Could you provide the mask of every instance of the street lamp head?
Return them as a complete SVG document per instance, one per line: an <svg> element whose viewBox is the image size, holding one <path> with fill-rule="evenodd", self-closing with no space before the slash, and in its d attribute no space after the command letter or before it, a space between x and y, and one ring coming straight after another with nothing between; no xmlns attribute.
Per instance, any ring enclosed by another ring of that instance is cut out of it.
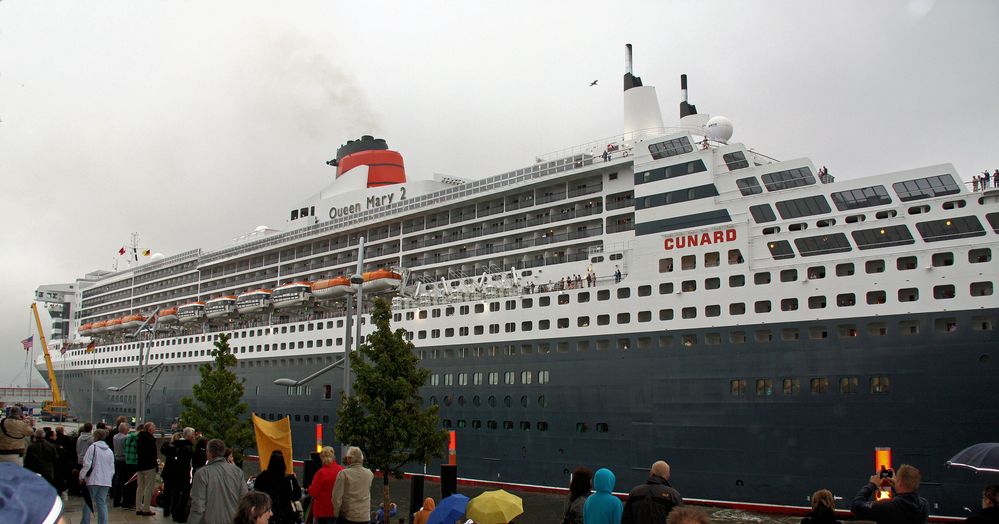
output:
<svg viewBox="0 0 999 524"><path fill-rule="evenodd" d="M350 279L351 284L353 284L358 285L363 284L364 280L362 275L358 274L353 274L354 275L351 275L349 281Z"/></svg>
<svg viewBox="0 0 999 524"><path fill-rule="evenodd" d="M298 381L286 378L280 378L273 381L274 384L278 386L289 387L294 387L298 385Z"/></svg>
<svg viewBox="0 0 999 524"><path fill-rule="evenodd" d="M118 387L110 386L112 387L107 387L106 390L112 392L116 392L120 391L120 388Z"/></svg>

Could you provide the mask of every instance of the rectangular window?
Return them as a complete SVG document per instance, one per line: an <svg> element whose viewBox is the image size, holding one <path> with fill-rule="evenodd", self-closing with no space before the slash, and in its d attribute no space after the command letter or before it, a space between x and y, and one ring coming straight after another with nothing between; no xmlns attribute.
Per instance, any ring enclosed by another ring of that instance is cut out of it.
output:
<svg viewBox="0 0 999 524"><path fill-rule="evenodd" d="M756 384L756 396L773 396L773 383L772 379L757 379Z"/></svg>
<svg viewBox="0 0 999 524"><path fill-rule="evenodd" d="M853 231L852 235L859 249L863 250L868 249L913 244L914 240L908 228L903 225L897 225L895 226L890 226Z"/></svg>
<svg viewBox="0 0 999 524"><path fill-rule="evenodd" d="M861 188L833 193L830 195L837 209L841 211L891 204L892 201L885 187L880 185Z"/></svg>
<svg viewBox="0 0 999 524"><path fill-rule="evenodd" d="M870 378L870 394L888 394L890 391L890 381L888 376L875 376Z"/></svg>
<svg viewBox="0 0 999 524"><path fill-rule="evenodd" d="M815 184L815 179L808 167L793 169L766 174L762 175L762 179L768 191L775 191Z"/></svg>
<svg viewBox="0 0 999 524"><path fill-rule="evenodd" d="M661 159L692 152L693 148L688 136L648 145L648 149L654 159Z"/></svg>
<svg viewBox="0 0 999 524"><path fill-rule="evenodd" d="M917 223L916 226L919 233L926 242L934 242L981 236L984 236L986 233L981 223L976 216L970 216L958 217Z"/></svg>
<svg viewBox="0 0 999 524"><path fill-rule="evenodd" d="M747 168L750 165L742 151L735 151L733 152L724 154L723 159L730 171Z"/></svg>
<svg viewBox="0 0 999 524"><path fill-rule="evenodd" d="M674 191L648 196L641 199L636 202L636 209L645 209L667 205L676 204L694 200L718 196L717 188L712 184L698 186Z"/></svg>
<svg viewBox="0 0 999 524"><path fill-rule="evenodd" d="M753 218L756 223L764 223L776 220L776 216L772 208L769 204L752 205L749 209Z"/></svg>
<svg viewBox="0 0 999 524"><path fill-rule="evenodd" d="M635 173L634 177L636 186L641 184L663 180L706 171L705 163L701 160L697 160L689 162L683 163L656 169L650 171Z"/></svg>
<svg viewBox="0 0 999 524"><path fill-rule="evenodd" d="M845 234L841 233L834 233L794 239L795 245L802 256L810 256L823 255L835 253L848 252L853 250Z"/></svg>
<svg viewBox="0 0 999 524"><path fill-rule="evenodd" d="M946 195L955 194L959 192L959 187L950 174L946 174L918 179L900 182L893 184L893 188L903 202Z"/></svg>
<svg viewBox="0 0 999 524"><path fill-rule="evenodd" d="M767 243L767 247L768 247L772 256L776 260L778 260L794 258L794 252L787 240L780 240L778 241L772 241ZM796 242L802 239L796 239ZM843 236L845 240L845 235L843 235Z"/></svg>
<svg viewBox="0 0 999 524"><path fill-rule="evenodd" d="M832 211L825 197L821 195L815 195L791 200L781 201L776 203L777 211L784 220L828 213Z"/></svg>
<svg viewBox="0 0 999 524"><path fill-rule="evenodd" d="M755 194L760 194L763 190L759 183L755 177L749 177L736 180L737 186L743 196L749 196Z"/></svg>
<svg viewBox="0 0 999 524"><path fill-rule="evenodd" d="M811 393L817 395L822 394L826 394L828 390L828 378L811 378L810 381L810 389Z"/></svg>
<svg viewBox="0 0 999 524"><path fill-rule="evenodd" d="M797 395L800 391L800 382L798 379L790 378L784 378L782 382L782 391L784 395Z"/></svg>

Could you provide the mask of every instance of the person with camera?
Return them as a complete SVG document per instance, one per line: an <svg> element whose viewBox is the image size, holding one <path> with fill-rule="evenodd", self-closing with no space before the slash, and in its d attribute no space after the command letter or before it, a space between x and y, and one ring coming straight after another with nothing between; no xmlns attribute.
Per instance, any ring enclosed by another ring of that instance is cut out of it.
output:
<svg viewBox="0 0 999 524"><path fill-rule="evenodd" d="M919 496L917 492L921 479L920 470L910 465L904 464L896 471L887 469L870 477L869 482L861 488L852 503L851 511L859 519L872 520L880 524L897 523L927 523L929 508L927 500ZM892 493L890 498L874 500L875 495L880 489L882 482L888 484Z"/></svg>
<svg viewBox="0 0 999 524"><path fill-rule="evenodd" d="M20 407L14 406L9 409L9 414L6 418L0 419L0 462L12 462L23 466L23 458L26 452L26 444L25 439L34 435L33 421L30 417L25 420Z"/></svg>

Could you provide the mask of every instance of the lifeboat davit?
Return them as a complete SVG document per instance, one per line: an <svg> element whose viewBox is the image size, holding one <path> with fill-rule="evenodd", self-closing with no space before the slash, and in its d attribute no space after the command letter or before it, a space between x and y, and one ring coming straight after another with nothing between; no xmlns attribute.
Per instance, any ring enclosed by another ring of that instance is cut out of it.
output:
<svg viewBox="0 0 999 524"><path fill-rule="evenodd" d="M106 327L107 321L99 321L91 324L91 334L100 334L106 332Z"/></svg>
<svg viewBox="0 0 999 524"><path fill-rule="evenodd" d="M181 305L177 309L177 316L180 323L187 323L203 319L205 316L205 302L197 301Z"/></svg>
<svg viewBox="0 0 999 524"><path fill-rule="evenodd" d="M269 307L271 302L272 291L267 289L259 289L247 292L238 295L235 305L237 311L241 314L246 314L257 313L263 311Z"/></svg>
<svg viewBox="0 0 999 524"><path fill-rule="evenodd" d="M161 310L157 318L157 323L161 323L166 324L177 322L178 318L178 308L174 307Z"/></svg>
<svg viewBox="0 0 999 524"><path fill-rule="evenodd" d="M105 326L105 332L114 332L122 330L122 324L123 318L117 318L115 319L108 320Z"/></svg>
<svg viewBox="0 0 999 524"><path fill-rule="evenodd" d="M123 329L128 330L134 330L140 328L146 321L148 317L138 314L123 316L121 320L121 325Z"/></svg>
<svg viewBox="0 0 999 524"><path fill-rule="evenodd" d="M335 277L337 278L319 280L313 283L311 287L312 292L315 297L322 300L339 298L348 294L352 291L349 279L345 277Z"/></svg>
<svg viewBox="0 0 999 524"><path fill-rule="evenodd" d="M81 325L78 331L81 336L87 336L93 333L93 323L87 323L82 325Z"/></svg>
<svg viewBox="0 0 999 524"><path fill-rule="evenodd" d="M305 305L311 303L313 299L312 288L312 282L300 281L280 286L275 288L271 297L271 301L275 308L282 308Z"/></svg>
<svg viewBox="0 0 999 524"><path fill-rule="evenodd" d="M216 319L228 316L236 312L235 305L237 297L233 296L222 296L208 300L205 305L205 314L208 319Z"/></svg>
<svg viewBox="0 0 999 524"><path fill-rule="evenodd" d="M389 270L383 269L365 273L363 275L364 281L362 285L363 290L367 293L377 293L397 289L401 282L401 275Z"/></svg>

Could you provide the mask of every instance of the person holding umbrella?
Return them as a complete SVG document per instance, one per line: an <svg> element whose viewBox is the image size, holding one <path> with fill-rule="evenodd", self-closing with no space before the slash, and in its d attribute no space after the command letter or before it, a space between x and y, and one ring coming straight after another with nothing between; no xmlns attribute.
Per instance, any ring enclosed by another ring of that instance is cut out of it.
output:
<svg viewBox="0 0 999 524"><path fill-rule="evenodd" d="M413 524L427 524L429 517L434 510L436 506L434 499L431 497L427 497L424 501L423 506L413 515Z"/></svg>
<svg viewBox="0 0 999 524"><path fill-rule="evenodd" d="M992 524L999 523L999 484L993 484L988 486L983 490L982 497L982 511L976 515L968 518L966 522L978 524Z"/></svg>
<svg viewBox="0 0 999 524"><path fill-rule="evenodd" d="M434 505L433 500L428 498L424 503L424 510L430 508L431 510L427 516L425 524L452 524L464 518L469 501L468 497L457 493L441 500L439 504ZM418 515L424 511L422 510L416 514Z"/></svg>

